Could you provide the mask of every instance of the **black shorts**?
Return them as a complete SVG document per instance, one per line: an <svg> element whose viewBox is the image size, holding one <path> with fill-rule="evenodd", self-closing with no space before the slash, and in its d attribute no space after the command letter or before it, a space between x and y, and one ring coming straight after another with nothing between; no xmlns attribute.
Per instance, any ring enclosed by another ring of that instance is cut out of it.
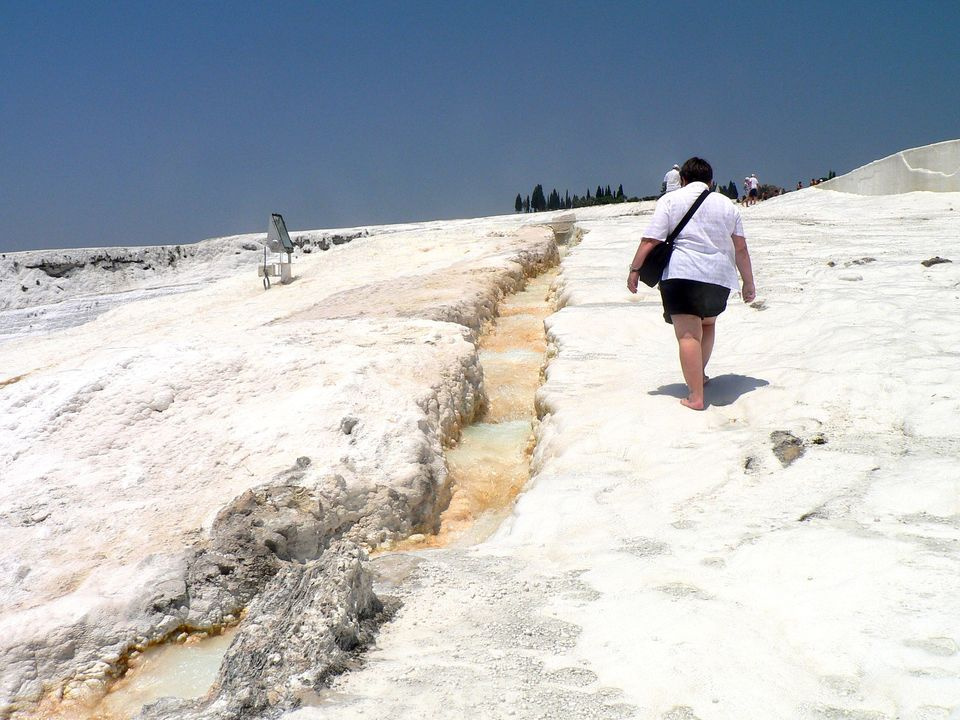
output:
<svg viewBox="0 0 960 720"><path fill-rule="evenodd" d="M730 290L726 287L694 280L682 279L669 279L660 281L659 287L664 311L664 318L666 322L672 324L671 315L678 314L687 314L697 316L701 318L714 317L720 314L725 310Z"/></svg>
<svg viewBox="0 0 960 720"><path fill-rule="evenodd" d="M750 189L749 194L750 197L757 197L758 195L758 190L756 189Z"/></svg>

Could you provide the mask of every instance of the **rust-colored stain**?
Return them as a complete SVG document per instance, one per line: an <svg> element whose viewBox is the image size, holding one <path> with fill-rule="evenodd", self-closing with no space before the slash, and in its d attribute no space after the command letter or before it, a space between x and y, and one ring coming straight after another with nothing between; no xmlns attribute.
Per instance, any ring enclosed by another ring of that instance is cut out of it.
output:
<svg viewBox="0 0 960 720"><path fill-rule="evenodd" d="M532 280L524 291L504 299L498 310L498 319L488 327L477 343L483 366L488 405L478 422L495 424L526 420L532 423L536 417L534 396L541 382L541 368L546 347L543 321L554 310L548 291L558 271L554 269ZM447 454L451 498L448 507L441 513L439 530L434 534L418 533L408 539L390 545L389 550L400 551L444 547L463 536L483 514L506 512L523 490L529 478L529 463L532 450L532 435L522 432L508 441L494 457L475 456L469 433L465 433L459 446ZM516 351L525 351L520 355L510 355Z"/></svg>
<svg viewBox="0 0 960 720"><path fill-rule="evenodd" d="M17 382L26 377L28 373L25 374L14 376L8 379L0 380L0 388L13 384Z"/></svg>

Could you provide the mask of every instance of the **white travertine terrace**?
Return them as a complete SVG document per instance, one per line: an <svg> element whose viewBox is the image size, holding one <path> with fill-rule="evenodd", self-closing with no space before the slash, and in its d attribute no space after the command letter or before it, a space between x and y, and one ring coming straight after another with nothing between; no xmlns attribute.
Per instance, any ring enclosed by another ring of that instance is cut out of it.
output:
<svg viewBox="0 0 960 720"><path fill-rule="evenodd" d="M24 711L50 691L83 701L96 696L130 647L147 644L179 626L206 626L182 614L199 605L183 591L191 549L203 542L221 509L249 490L271 482L302 456L303 484L337 482L352 499L372 497L376 487L389 487L395 498L410 498L409 508L427 508L445 480L442 449L474 415L483 384L473 336L494 315L499 297L557 258L553 232L544 227L520 227L514 215L507 218L375 229L372 236L338 248L297 257L297 282L265 293L256 274L257 252L243 252L242 241L214 240L187 249L195 265L155 248L8 253L0 262L8 305L0 305L0 719ZM172 294L203 265L221 267L227 277ZM82 325L73 323L74 299L94 307L103 300L109 311L85 313ZM365 542L375 544L391 535L378 527ZM153 602L172 588L177 602ZM20 295L39 304L18 306Z"/></svg>
<svg viewBox="0 0 960 720"><path fill-rule="evenodd" d="M960 192L960 139L956 139L905 150L875 161L816 186L820 189L865 195L888 195L919 191L944 192Z"/></svg>

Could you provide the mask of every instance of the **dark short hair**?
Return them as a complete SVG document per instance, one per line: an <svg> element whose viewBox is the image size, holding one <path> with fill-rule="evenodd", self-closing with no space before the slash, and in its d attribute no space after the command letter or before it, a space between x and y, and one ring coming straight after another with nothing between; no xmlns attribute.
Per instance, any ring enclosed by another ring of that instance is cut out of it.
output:
<svg viewBox="0 0 960 720"><path fill-rule="evenodd" d="M712 168L706 160L698 157L692 157L685 162L680 170L680 177L687 183L695 182L699 181L709 185L713 178L713 173Z"/></svg>

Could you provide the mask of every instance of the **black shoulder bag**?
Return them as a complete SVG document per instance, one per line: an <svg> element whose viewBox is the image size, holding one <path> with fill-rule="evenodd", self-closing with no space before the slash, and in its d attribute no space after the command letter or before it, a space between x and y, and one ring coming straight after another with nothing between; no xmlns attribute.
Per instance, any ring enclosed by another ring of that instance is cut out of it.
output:
<svg viewBox="0 0 960 720"><path fill-rule="evenodd" d="M662 275L669 263L673 250L674 242L679 234L711 192L709 188L703 191L664 242L658 243L648 254L639 270L639 280L650 287L654 287L660 282Z"/></svg>

